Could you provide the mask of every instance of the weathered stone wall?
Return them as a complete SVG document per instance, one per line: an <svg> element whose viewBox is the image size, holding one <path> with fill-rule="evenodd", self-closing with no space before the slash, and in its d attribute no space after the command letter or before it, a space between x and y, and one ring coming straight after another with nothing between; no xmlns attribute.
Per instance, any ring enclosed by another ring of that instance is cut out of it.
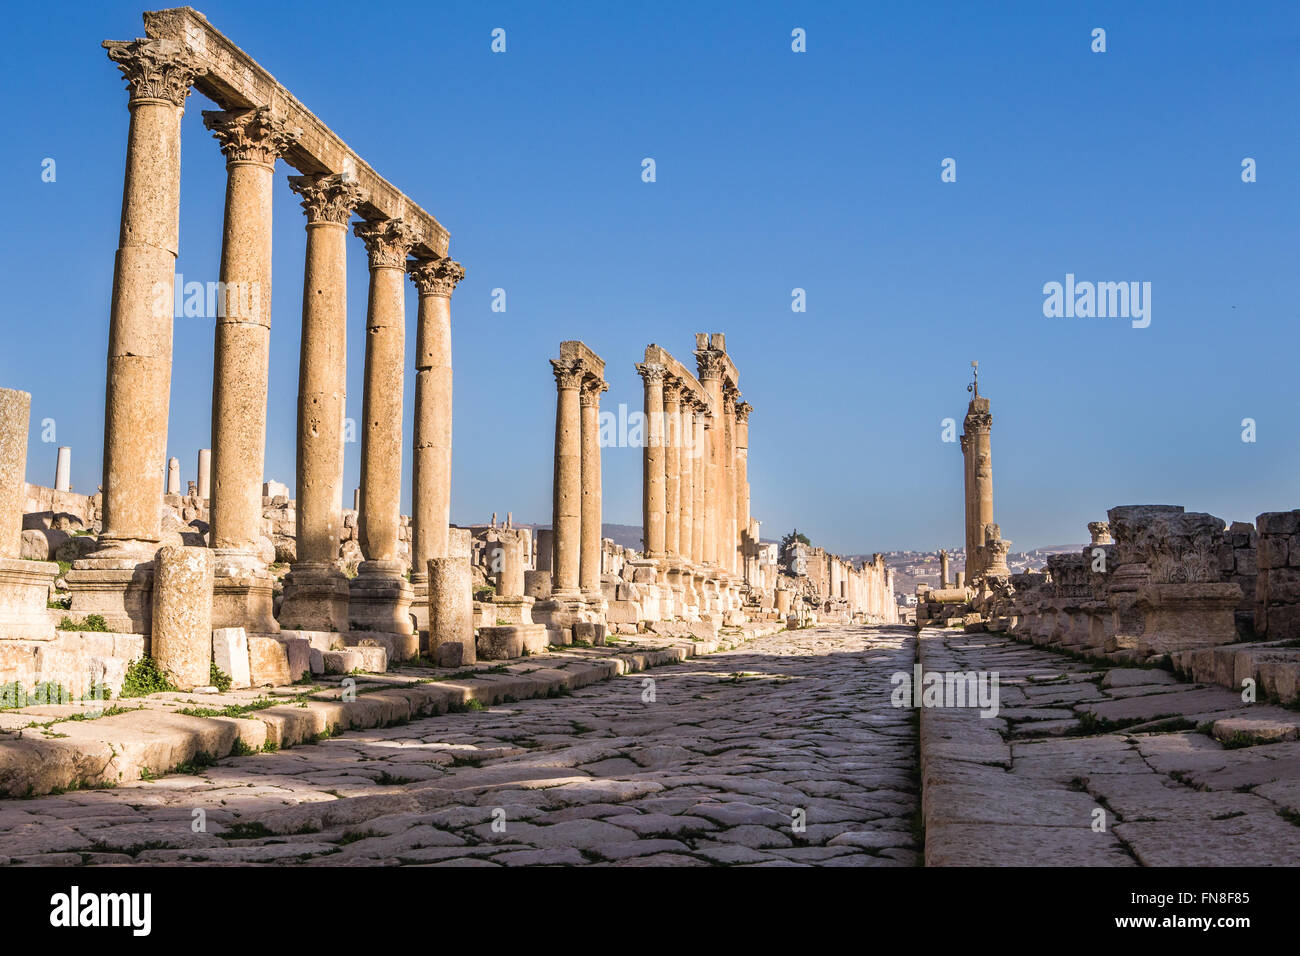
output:
<svg viewBox="0 0 1300 956"><path fill-rule="evenodd" d="M1258 537L1257 566L1258 570L1254 595L1254 629L1260 638L1271 641L1300 639L1300 510L1284 512L1269 512L1258 515L1256 525Z"/></svg>

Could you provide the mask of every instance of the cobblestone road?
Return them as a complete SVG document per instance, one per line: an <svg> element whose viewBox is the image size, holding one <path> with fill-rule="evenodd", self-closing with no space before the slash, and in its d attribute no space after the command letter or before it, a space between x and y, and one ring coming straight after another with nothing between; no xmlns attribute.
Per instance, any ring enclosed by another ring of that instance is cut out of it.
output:
<svg viewBox="0 0 1300 956"><path fill-rule="evenodd" d="M544 864L901 866L918 863L916 735L910 712L890 706L890 674L912 669L916 641L908 629L834 626L776 634L726 652L593 685L564 698L524 702L414 721L404 726L352 733L294 750L225 759L210 767L111 789L0 802L0 863L248 863L494 865Z"/></svg>

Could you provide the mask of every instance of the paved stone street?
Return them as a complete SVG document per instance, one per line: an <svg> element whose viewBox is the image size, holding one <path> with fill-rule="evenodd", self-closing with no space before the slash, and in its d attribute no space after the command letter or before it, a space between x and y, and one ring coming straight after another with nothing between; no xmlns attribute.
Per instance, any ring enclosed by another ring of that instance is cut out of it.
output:
<svg viewBox="0 0 1300 956"><path fill-rule="evenodd" d="M1244 704L1240 694L1220 687L1181 682L1165 670L1149 667L1110 667L1035 648L1000 635L930 629L921 640L920 658L926 673L997 672L1001 707L996 718L981 718L975 710L924 709L921 716L927 865L1226 866L1295 865L1300 847L1300 713L1265 703Z"/></svg>
<svg viewBox="0 0 1300 956"><path fill-rule="evenodd" d="M215 765L118 787L0 803L0 862L58 863L203 862L346 864L519 865L525 864L910 866L919 862L916 736L911 711L891 707L889 675L912 669L916 642L909 628L837 625L779 633L724 652L592 685L563 698L534 700L412 721L404 726L343 734L313 746L221 760Z"/></svg>

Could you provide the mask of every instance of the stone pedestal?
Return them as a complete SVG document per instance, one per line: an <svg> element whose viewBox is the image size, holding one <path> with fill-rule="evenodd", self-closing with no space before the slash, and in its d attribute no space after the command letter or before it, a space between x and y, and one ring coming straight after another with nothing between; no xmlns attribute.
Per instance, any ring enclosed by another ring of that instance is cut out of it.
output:
<svg viewBox="0 0 1300 956"><path fill-rule="evenodd" d="M306 563L297 562L283 580L283 600L279 617L280 627L291 630L346 632L349 628L350 585L348 580L333 562Z"/></svg>
<svg viewBox="0 0 1300 956"><path fill-rule="evenodd" d="M277 634L280 628L274 614L274 577L261 562L260 558L242 549L217 548L212 551L214 580L213 597L213 628L242 627L250 634Z"/></svg>
<svg viewBox="0 0 1300 956"><path fill-rule="evenodd" d="M1237 640L1235 610L1242 597L1241 588L1235 583L1198 582L1194 583L1148 583L1137 590L1136 607L1144 615L1144 630L1137 642L1137 651L1144 656L1158 655L1180 650L1231 643Z"/></svg>
<svg viewBox="0 0 1300 956"><path fill-rule="evenodd" d="M405 565L402 561L364 561L359 565L357 577L350 581L349 628L351 632L369 631L408 638L394 644L394 659L402 660L418 652L418 644L410 614L414 591L406 577Z"/></svg>
<svg viewBox="0 0 1300 956"><path fill-rule="evenodd" d="M430 559L426 564L428 579L429 655L435 662L439 661L439 648L449 644L460 645L462 649L460 658L463 663L473 663L475 658L472 583L469 532L462 529L450 529L448 541L449 556Z"/></svg>
<svg viewBox="0 0 1300 956"><path fill-rule="evenodd" d="M155 559L154 603L150 655L179 690L186 691L210 684L210 665L212 661L213 603L214 582L212 552L203 547L164 547L159 550Z"/></svg>

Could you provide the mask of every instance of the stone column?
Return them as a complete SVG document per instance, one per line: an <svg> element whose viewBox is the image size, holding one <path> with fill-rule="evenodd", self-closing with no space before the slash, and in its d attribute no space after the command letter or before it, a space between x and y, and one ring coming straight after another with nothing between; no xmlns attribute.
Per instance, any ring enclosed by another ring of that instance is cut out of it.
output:
<svg viewBox="0 0 1300 956"><path fill-rule="evenodd" d="M680 438L678 460L679 507L678 516L678 536L677 551L686 563L694 562L693 528L694 486L694 462L697 454L694 401L693 397L688 394L681 399L678 432Z"/></svg>
<svg viewBox="0 0 1300 956"><path fill-rule="evenodd" d="M692 469L692 489L693 495L691 519L692 523L691 541L692 547L692 560L695 565L705 564L705 542L707 519L706 497L707 489L709 454L707 429L708 405L697 399L693 409L693 425L695 429Z"/></svg>
<svg viewBox="0 0 1300 956"><path fill-rule="evenodd" d="M584 599L589 603L601 605L604 601L601 584L602 495L601 454L599 435L600 394L608 389L607 382L589 375L583 382L580 391L581 490L580 511L580 564L579 583Z"/></svg>
<svg viewBox="0 0 1300 956"><path fill-rule="evenodd" d="M705 561L721 570L727 567L725 547L726 539L724 524L725 469L722 460L726 440L725 410L723 398L722 361L721 354L705 348L696 352L700 380L709 401L711 414L708 430L709 443L707 451L708 471L706 498Z"/></svg>
<svg viewBox="0 0 1300 956"><path fill-rule="evenodd" d="M430 558L426 566L428 577L429 628L428 647L429 657L440 666L458 667L476 662L476 653L474 636L472 582L470 563L470 532L466 529L448 529L446 556Z"/></svg>
<svg viewBox="0 0 1300 956"><path fill-rule="evenodd" d="M169 495L180 495L181 491L180 483L181 485L180 466L179 459L175 457L171 457L168 461L165 493Z"/></svg>
<svg viewBox="0 0 1300 956"><path fill-rule="evenodd" d="M402 472L402 437L406 255L422 238L416 229L399 219L355 223L353 232L364 241L369 257L369 284L364 386L361 479L360 542L364 558L351 585L350 628L357 630L385 632L398 638L400 660L419 649L409 612L413 591L405 576L407 568L398 551Z"/></svg>
<svg viewBox="0 0 1300 956"><path fill-rule="evenodd" d="M738 573L738 536L736 498L737 490L735 429L736 421L736 402L739 392L728 382L724 387L723 402L723 442L720 459L722 470L720 481L722 519L721 524L721 563L728 574L734 576Z"/></svg>
<svg viewBox="0 0 1300 956"><path fill-rule="evenodd" d="M199 547L163 547L157 553L155 565L153 624L150 655L181 692L210 684L210 667L212 660L212 633L214 573L211 549Z"/></svg>
<svg viewBox="0 0 1300 956"><path fill-rule="evenodd" d="M298 401L296 477L296 559L285 581L279 623L286 629L342 633L348 631L349 583L337 564L343 529L342 506L344 455L343 425L346 412L346 266L347 224L356 206L366 198L362 189L341 175L290 176L290 188L299 195L307 217Z"/></svg>
<svg viewBox="0 0 1300 956"><path fill-rule="evenodd" d="M197 470L197 494L200 499L210 500L211 492L211 449L200 449L198 453Z"/></svg>
<svg viewBox="0 0 1300 956"><path fill-rule="evenodd" d="M580 363L552 359L552 364L557 384L557 404L554 457L552 595L558 599L580 599L581 475L581 419L579 390L585 373Z"/></svg>
<svg viewBox="0 0 1300 956"><path fill-rule="evenodd" d="M70 467L71 449L67 446L60 446L57 452L55 483L54 487L56 491L67 492L71 490Z"/></svg>
<svg viewBox="0 0 1300 956"><path fill-rule="evenodd" d="M737 530L737 569L746 584L750 584L749 554L756 542L750 542L749 537L751 519L749 486L747 469L749 418L752 407L748 402L741 402L735 406L735 526Z"/></svg>
<svg viewBox="0 0 1300 956"><path fill-rule="evenodd" d="M452 415L453 388L450 295L466 273L461 264L448 258L419 260L409 266L408 274L418 291L415 367L416 371L413 446L411 535L413 607L419 629L427 628L428 560L446 555L451 501Z"/></svg>
<svg viewBox="0 0 1300 956"><path fill-rule="evenodd" d="M55 638L55 630L46 609L49 593L59 569L55 562L21 560L22 529L25 497L25 482L31 395L25 392L0 388L0 639L49 640Z"/></svg>
<svg viewBox="0 0 1300 956"><path fill-rule="evenodd" d="M991 466L991 417L989 400L978 395L977 390L970 402L964 422L962 446L966 461L966 502L967 532L966 581L972 582L984 573L985 565L981 549L984 542L984 526L993 522L993 496Z"/></svg>
<svg viewBox="0 0 1300 956"><path fill-rule="evenodd" d="M665 495L664 550L669 555L679 557L681 553L680 513L681 509L681 405L682 383L673 376L667 375L663 386Z"/></svg>
<svg viewBox="0 0 1300 956"><path fill-rule="evenodd" d="M949 577L949 556L946 550L941 550L939 555L940 563L940 578L939 589L945 589L948 587Z"/></svg>
<svg viewBox="0 0 1300 956"><path fill-rule="evenodd" d="M279 630L273 614L273 580L260 557L271 312L272 211L275 161L300 135L267 107L225 112L203 112L204 122L217 139L226 158L227 181L220 275L224 308L216 317L212 412L212 478L209 542L215 551L213 627L244 627L248 632L271 633Z"/></svg>
<svg viewBox="0 0 1300 956"><path fill-rule="evenodd" d="M161 535L159 496L166 444L172 352L173 288L179 229L180 161L180 127L184 104L193 80L204 71L187 49L172 39L143 39L127 42L105 41L108 56L118 64L130 88L130 114L119 246L115 262L108 350L103 463L103 527L95 552L77 563L67 580L76 614L100 613L113 631L142 632L148 631L151 563Z"/></svg>
<svg viewBox="0 0 1300 956"><path fill-rule="evenodd" d="M664 436L664 383L666 368L660 363L639 363L635 366L644 383L644 411L646 422L645 446L643 457L643 521L645 554L652 559L662 559L666 553L666 484Z"/></svg>

